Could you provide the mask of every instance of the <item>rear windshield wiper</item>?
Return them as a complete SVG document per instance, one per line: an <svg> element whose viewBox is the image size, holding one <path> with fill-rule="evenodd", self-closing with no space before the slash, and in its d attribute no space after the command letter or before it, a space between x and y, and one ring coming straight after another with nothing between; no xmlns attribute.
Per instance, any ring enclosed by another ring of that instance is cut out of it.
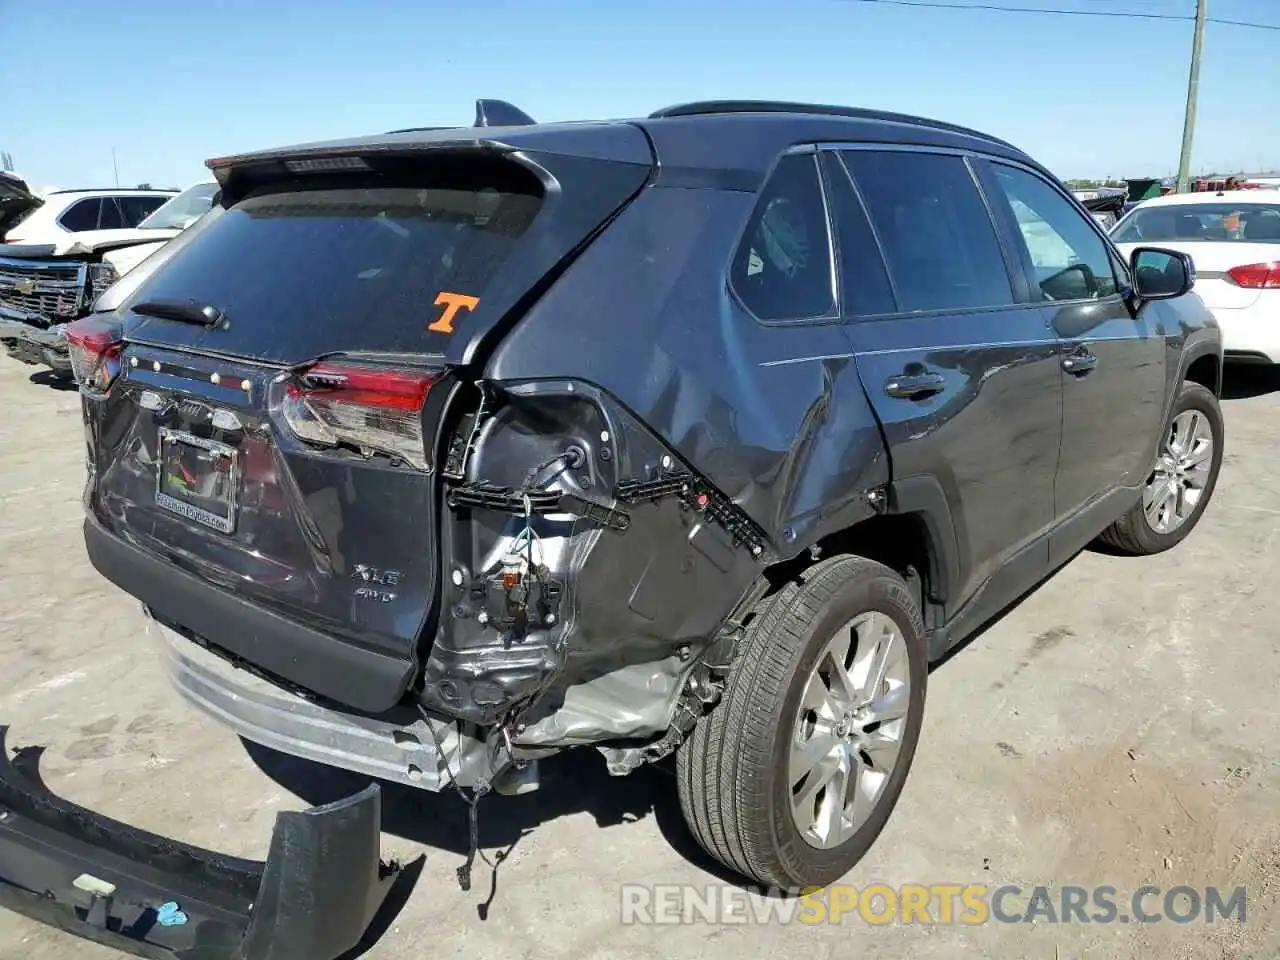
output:
<svg viewBox="0 0 1280 960"><path fill-rule="evenodd" d="M224 312L216 307L194 301L149 300L130 307L131 311L136 314L208 326L215 326L224 318Z"/></svg>

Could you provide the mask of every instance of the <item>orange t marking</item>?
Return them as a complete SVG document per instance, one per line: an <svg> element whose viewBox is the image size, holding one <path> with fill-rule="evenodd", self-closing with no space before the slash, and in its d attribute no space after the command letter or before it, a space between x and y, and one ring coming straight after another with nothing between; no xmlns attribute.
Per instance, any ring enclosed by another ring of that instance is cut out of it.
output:
<svg viewBox="0 0 1280 960"><path fill-rule="evenodd" d="M427 327L427 331L449 334L454 333L454 322L459 310L464 308L469 311L474 310L479 302L479 298L462 294L447 292L440 292L435 301L435 305L445 308L439 318Z"/></svg>

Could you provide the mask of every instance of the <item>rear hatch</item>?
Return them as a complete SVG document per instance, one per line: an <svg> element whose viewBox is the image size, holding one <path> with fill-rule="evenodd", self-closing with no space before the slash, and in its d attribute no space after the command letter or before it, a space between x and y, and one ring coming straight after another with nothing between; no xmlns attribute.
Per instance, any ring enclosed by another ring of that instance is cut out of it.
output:
<svg viewBox="0 0 1280 960"><path fill-rule="evenodd" d="M650 172L647 142L634 127L598 131L609 157L513 149L501 143L473 141L405 154L390 146L306 152L299 163L281 155L234 161L219 169L224 205L174 241L113 314L125 331L119 376L104 399L87 401L93 477L87 499L93 527L119 544L200 579L203 589L235 598L244 614L197 615L195 602L179 602L166 579L112 573L113 562L94 562L172 626L323 696L370 711L391 707L410 685L433 627L439 576L436 513L441 501L432 462L444 399L539 290L642 185ZM251 614L265 613L344 644L329 671L274 652ZM343 675L361 653L403 663L404 669L355 697Z"/></svg>
<svg viewBox="0 0 1280 960"><path fill-rule="evenodd" d="M30 213L42 204L43 200L31 193L26 183L14 174L0 171L0 242L2 242L7 232L17 225Z"/></svg>

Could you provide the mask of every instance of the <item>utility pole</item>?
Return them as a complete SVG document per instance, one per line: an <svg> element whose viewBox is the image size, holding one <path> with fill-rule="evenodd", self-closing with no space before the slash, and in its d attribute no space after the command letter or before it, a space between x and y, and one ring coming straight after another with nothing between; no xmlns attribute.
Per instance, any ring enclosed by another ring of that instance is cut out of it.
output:
<svg viewBox="0 0 1280 960"><path fill-rule="evenodd" d="M119 188L119 177L117 160L116 149L114 146L112 152L113 169L115 181L115 186Z"/></svg>
<svg viewBox="0 0 1280 960"><path fill-rule="evenodd" d="M1199 77L1203 39L1207 16L1206 10L1207 0L1197 0L1197 6L1192 55L1189 77L1184 126L1176 191L1183 194L1189 190L1189 171L1197 106Z"/></svg>

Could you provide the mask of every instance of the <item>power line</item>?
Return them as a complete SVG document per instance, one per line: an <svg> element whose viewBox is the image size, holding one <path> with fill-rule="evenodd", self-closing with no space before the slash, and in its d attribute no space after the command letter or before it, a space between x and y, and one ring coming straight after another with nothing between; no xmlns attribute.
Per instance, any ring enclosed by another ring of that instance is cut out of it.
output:
<svg viewBox="0 0 1280 960"><path fill-rule="evenodd" d="M1280 25L1216 18L1209 17L1206 22L1211 23L1274 31L1280 31Z"/></svg>
<svg viewBox="0 0 1280 960"><path fill-rule="evenodd" d="M948 3L937 0L841 0L847 2L908 7L1055 15L1136 19L1182 22L1195 21L1194 15L1183 15L1136 11L1109 11L1015 6L991 3ZM1209 17L1208 22L1218 24L1280 32L1280 24L1274 24Z"/></svg>
<svg viewBox="0 0 1280 960"><path fill-rule="evenodd" d="M973 10L1019 13L1031 13L1116 18L1130 18L1177 21L1193 21L1194 16L1157 13L1108 11L1008 6L989 3L979 3L967 4L938 2L938 0L844 0L844 2L871 3L896 6L942 9Z"/></svg>

